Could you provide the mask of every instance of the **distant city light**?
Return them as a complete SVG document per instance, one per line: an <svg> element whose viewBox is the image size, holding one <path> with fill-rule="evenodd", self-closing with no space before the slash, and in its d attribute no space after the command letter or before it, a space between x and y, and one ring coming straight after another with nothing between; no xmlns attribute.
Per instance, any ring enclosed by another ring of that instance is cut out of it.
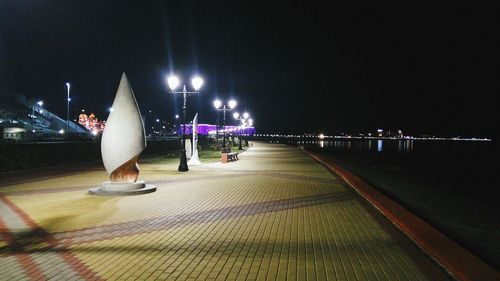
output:
<svg viewBox="0 0 500 281"><path fill-rule="evenodd" d="M159 121L160 123L160 119L156 119L157 124Z"/></svg>
<svg viewBox="0 0 500 281"><path fill-rule="evenodd" d="M45 110L41 109L40 108L39 113L43 113L44 111Z"/></svg>
<svg viewBox="0 0 500 281"><path fill-rule="evenodd" d="M36 103L40 106L43 106L44 102L43 104L43 101L39 101Z"/></svg>
<svg viewBox="0 0 500 281"><path fill-rule="evenodd" d="M179 117L178 113L177 115L176 113L175 118L178 119Z"/></svg>
<svg viewBox="0 0 500 281"><path fill-rule="evenodd" d="M60 129L58 133L60 134L64 134L65 130L64 132L64 129Z"/></svg>
<svg viewBox="0 0 500 281"><path fill-rule="evenodd" d="M321 139L324 139L325 138L324 134L319 134L319 136L317 136Z"/></svg>

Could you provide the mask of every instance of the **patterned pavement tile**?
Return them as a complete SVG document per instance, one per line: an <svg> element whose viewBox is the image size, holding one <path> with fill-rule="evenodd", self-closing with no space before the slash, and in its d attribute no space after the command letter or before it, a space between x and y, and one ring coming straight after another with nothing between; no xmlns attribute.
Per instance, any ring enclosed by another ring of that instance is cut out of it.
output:
<svg viewBox="0 0 500 281"><path fill-rule="evenodd" d="M63 280L144 280L450 280L447 275L372 207L321 165L297 149L282 145L257 143L240 156L240 160L232 163L208 163L190 169L188 173L178 173L175 165L141 165L141 178L158 186L157 192L138 196L118 197L97 197L88 195L87 189L107 179L104 171L95 171L0 187L0 280L28 279Z"/></svg>

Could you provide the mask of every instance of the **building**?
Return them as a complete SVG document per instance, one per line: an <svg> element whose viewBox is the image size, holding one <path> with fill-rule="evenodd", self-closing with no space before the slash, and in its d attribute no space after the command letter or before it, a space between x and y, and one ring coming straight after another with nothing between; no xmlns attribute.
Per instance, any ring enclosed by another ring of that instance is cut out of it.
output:
<svg viewBox="0 0 500 281"><path fill-rule="evenodd" d="M79 114L78 123L88 130L94 132L101 132L104 130L105 124L106 121L99 121L97 117L96 117L94 113L90 113L90 115L87 115L83 109L80 115Z"/></svg>
<svg viewBox="0 0 500 281"><path fill-rule="evenodd" d="M6 140L19 140L23 138L27 131L27 130L23 128L11 127L9 128L4 128L3 131L3 139Z"/></svg>
<svg viewBox="0 0 500 281"><path fill-rule="evenodd" d="M255 127L242 126L238 126L226 125L225 127L225 131L230 134L247 135L251 135L255 134ZM215 135L217 132L216 125L206 124L198 124L198 134L203 135ZM192 134L192 124L186 124L185 134ZM181 125L178 129L177 133L182 135L183 131L183 126ZM218 131L219 134L223 134L224 130L221 125Z"/></svg>

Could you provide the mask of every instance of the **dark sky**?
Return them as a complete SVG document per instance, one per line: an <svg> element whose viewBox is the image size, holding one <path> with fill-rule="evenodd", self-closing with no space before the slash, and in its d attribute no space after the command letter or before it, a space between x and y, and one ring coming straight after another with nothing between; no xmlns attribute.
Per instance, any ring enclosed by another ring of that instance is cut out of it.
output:
<svg viewBox="0 0 500 281"><path fill-rule="evenodd" d="M201 95L188 99L189 117L198 111L202 122L211 122L216 118L211 103L215 97L238 99L240 111L247 110L253 115L258 131L305 132L334 133L382 128L401 129L411 133L425 133L457 136L493 136L498 134L497 112L499 103L498 68L499 64L498 15L492 7L460 6L416 3L382 5L376 1L370 4L348 3L338 4L310 1L57 1L0 0L0 88L26 94L30 97L43 99L50 110L65 115L65 81L72 83L72 107L75 112L83 108L104 115L107 107L111 105L122 72L126 72L131 82L141 109L145 111L150 109L161 117L170 119L179 111L180 99L168 94L164 77L172 70L187 81L197 72L206 80Z"/></svg>

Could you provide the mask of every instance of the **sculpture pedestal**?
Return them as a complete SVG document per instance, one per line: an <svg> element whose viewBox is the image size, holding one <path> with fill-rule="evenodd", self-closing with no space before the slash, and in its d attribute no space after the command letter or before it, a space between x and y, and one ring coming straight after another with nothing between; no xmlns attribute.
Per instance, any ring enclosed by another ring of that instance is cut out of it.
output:
<svg viewBox="0 0 500 281"><path fill-rule="evenodd" d="M198 166L202 164L199 160L196 149L195 152L192 157L188 162L188 166Z"/></svg>
<svg viewBox="0 0 500 281"><path fill-rule="evenodd" d="M95 187L89 189L89 194L94 195L110 196L125 195L136 195L148 193L156 191L156 186L151 184L147 184L143 181L138 181L133 183L129 182L112 182L108 181L101 184L101 186Z"/></svg>

